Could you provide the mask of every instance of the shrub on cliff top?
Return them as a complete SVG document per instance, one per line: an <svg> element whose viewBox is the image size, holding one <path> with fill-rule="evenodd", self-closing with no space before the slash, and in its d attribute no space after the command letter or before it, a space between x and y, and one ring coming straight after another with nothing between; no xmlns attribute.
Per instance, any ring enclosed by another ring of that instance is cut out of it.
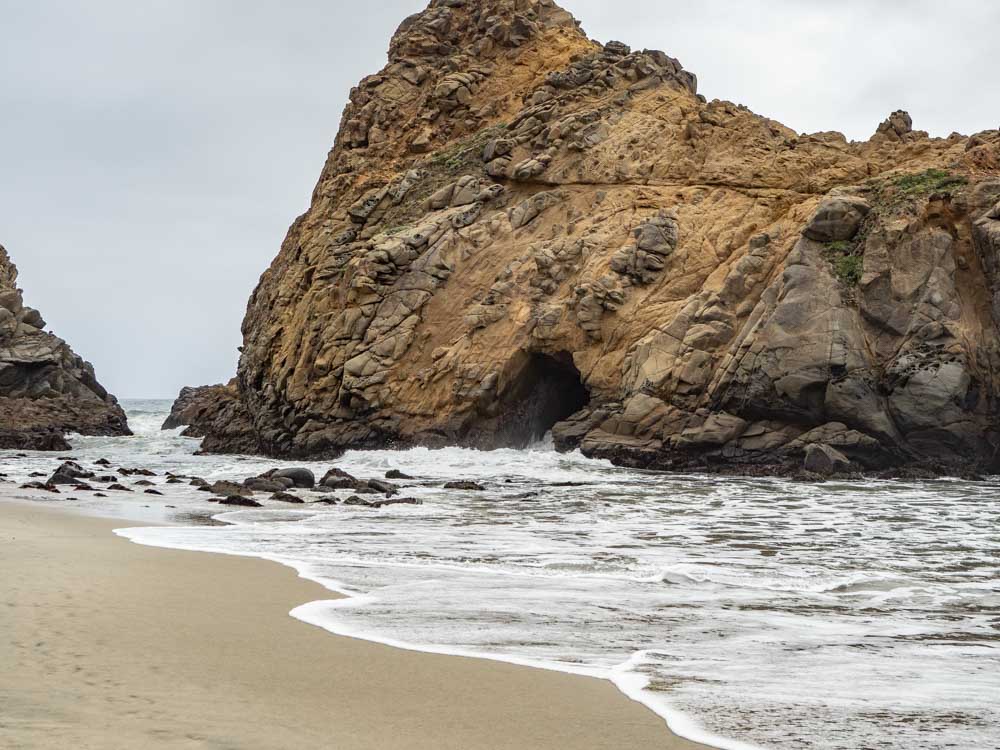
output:
<svg viewBox="0 0 1000 750"><path fill-rule="evenodd" d="M936 169L929 169L924 172L899 176L892 180L892 184L901 195L908 197L922 197L941 192L946 192L951 189L956 189L965 185L968 181L964 176L954 175L944 170Z"/></svg>

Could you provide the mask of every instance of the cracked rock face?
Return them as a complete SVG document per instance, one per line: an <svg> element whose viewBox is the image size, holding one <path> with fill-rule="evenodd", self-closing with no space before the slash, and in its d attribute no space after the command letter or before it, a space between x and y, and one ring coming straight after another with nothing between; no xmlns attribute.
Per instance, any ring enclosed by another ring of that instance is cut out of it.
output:
<svg viewBox="0 0 1000 750"><path fill-rule="evenodd" d="M21 291L16 287L17 270L4 249L0 246L0 449L64 450L69 447L62 435L72 432L90 435L129 435L126 417L114 398L98 383L92 366L74 353L66 342L44 330L46 323L38 311L25 305Z"/></svg>
<svg viewBox="0 0 1000 750"><path fill-rule="evenodd" d="M549 0L438 1L405 21L392 39L387 67L356 86L308 211L296 221L249 301L237 381L201 412L207 450L255 449L279 456L332 456L347 448L453 444L486 447L524 444L551 426L558 446L630 465L664 468L781 468L843 455L855 468L996 466L1000 271L1000 132L932 139L896 111L868 142L849 142L835 131L802 135L733 103L700 98L695 77L665 53L590 41L571 16Z"/></svg>

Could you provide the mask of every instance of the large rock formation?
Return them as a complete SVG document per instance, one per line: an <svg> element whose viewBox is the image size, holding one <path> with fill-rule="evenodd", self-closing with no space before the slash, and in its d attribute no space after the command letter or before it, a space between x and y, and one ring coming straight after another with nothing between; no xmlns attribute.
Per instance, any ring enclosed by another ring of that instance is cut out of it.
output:
<svg viewBox="0 0 1000 750"><path fill-rule="evenodd" d="M387 66L355 88L308 212L296 220L249 302L237 388L201 419L214 451L249 446L279 456L330 456L350 447L459 444L486 448L526 443L552 427L558 445L638 467L778 470L820 456L812 445L868 468L917 464L941 469L996 465L1000 300L1000 132L932 139L896 111L867 143L849 142L836 131L803 135L728 101L707 101L696 93L696 79L667 54L590 41L571 16L548 0L434 0L426 11L405 20L391 41Z"/></svg>
<svg viewBox="0 0 1000 750"><path fill-rule="evenodd" d="M38 311L24 305L21 291L16 287L17 270L4 249L0 246L0 448L13 449L66 450L69 446L62 435L71 432L92 435L130 435L125 415L115 399L97 381L92 366L77 356L63 340L43 330L46 324Z"/></svg>

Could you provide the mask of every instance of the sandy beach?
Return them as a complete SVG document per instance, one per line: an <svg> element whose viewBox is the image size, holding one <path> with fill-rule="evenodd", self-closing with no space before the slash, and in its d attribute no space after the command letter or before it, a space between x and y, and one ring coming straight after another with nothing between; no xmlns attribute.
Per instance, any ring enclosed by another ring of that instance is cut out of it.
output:
<svg viewBox="0 0 1000 750"><path fill-rule="evenodd" d="M295 748L381 749L648 748L687 750L704 747L672 736L660 718L604 681L474 659L421 654L331 635L287 616L293 607L312 600L333 598L330 592L283 567L266 561L142 547L115 536L111 530L135 523L78 516L62 510L2 501L0 507L0 747L13 749L66 748L105 750L144 748L206 748L236 750Z"/></svg>

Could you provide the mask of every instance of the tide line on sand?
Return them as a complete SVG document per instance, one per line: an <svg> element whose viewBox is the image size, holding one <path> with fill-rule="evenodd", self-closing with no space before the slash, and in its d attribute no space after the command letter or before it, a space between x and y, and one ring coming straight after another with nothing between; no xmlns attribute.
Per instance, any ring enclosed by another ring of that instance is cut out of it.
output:
<svg viewBox="0 0 1000 750"><path fill-rule="evenodd" d="M132 545L110 532L122 522L84 517L39 506L0 501L0 526L7 540L0 548L3 641L0 645L0 705L4 706L0 745L30 749L73 746L175 748L198 746L235 746L249 750L290 746L424 750L456 748L594 748L641 747L688 750L704 747L669 734L659 716L623 696L607 681L483 660L423 654L329 634L302 624L286 614L303 603L330 597L329 592L282 567L260 560Z"/></svg>

